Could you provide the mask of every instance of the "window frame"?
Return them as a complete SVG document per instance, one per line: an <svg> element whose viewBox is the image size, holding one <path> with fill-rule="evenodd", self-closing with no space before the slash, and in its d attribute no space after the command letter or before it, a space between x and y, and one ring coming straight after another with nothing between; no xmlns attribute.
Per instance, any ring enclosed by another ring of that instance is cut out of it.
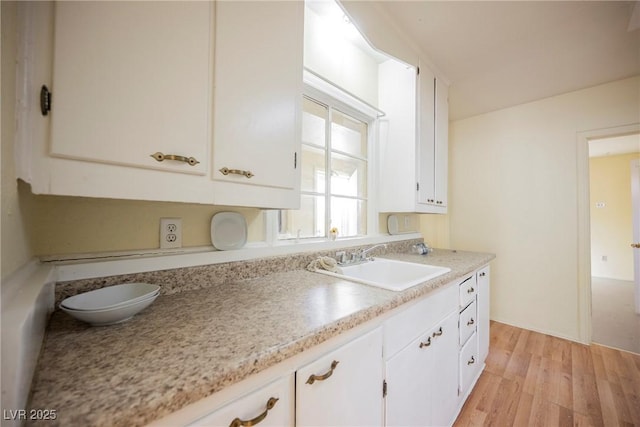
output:
<svg viewBox="0 0 640 427"><path fill-rule="evenodd" d="M375 110L365 103L339 88L334 86L326 90L326 85L320 84L309 74L305 73L304 89L301 96L326 107L331 108L367 124L367 153L366 157L367 175L366 198L351 198L366 201L366 234L346 237L337 236L339 240L360 239L378 234L378 227L377 196L374 189L377 188L378 152L377 146L379 123L379 111ZM278 210L266 211L265 220L265 239L267 244L271 246L303 242L307 243L328 241L330 236L316 237L279 239L279 220ZM330 146L327 145L325 155L330 158L332 152L339 154L345 154L340 151L332 151ZM325 229L330 221L330 209L325 209ZM326 204L330 205L332 194L329 189L326 193ZM326 125L329 132L331 125L331 120L328 120ZM348 155L358 160L358 156ZM331 166L327 163L325 171Z"/></svg>

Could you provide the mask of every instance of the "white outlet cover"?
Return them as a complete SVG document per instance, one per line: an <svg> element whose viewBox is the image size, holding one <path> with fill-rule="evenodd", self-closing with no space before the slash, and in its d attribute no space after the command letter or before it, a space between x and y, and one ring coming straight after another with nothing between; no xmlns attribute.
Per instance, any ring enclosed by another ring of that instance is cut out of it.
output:
<svg viewBox="0 0 640 427"><path fill-rule="evenodd" d="M181 218L160 218L160 248L164 249L181 248L182 246L182 222Z"/></svg>

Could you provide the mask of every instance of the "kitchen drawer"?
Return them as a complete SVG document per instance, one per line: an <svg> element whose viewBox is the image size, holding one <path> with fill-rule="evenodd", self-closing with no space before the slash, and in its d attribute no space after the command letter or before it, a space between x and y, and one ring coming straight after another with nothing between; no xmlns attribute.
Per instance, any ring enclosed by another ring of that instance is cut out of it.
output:
<svg viewBox="0 0 640 427"><path fill-rule="evenodd" d="M384 352L386 361L425 331L435 326L438 322L449 314L457 310L458 287L455 283L444 286L435 290L413 305L387 320L384 324Z"/></svg>
<svg viewBox="0 0 640 427"><path fill-rule="evenodd" d="M460 313L459 324L459 344L460 346L464 345L467 341L473 334L476 330L477 321L476 302L474 301Z"/></svg>
<svg viewBox="0 0 640 427"><path fill-rule="evenodd" d="M475 299L477 293L477 289L476 274L470 276L461 283L459 288L460 296L459 295L460 308L466 307L469 303Z"/></svg>
<svg viewBox="0 0 640 427"><path fill-rule="evenodd" d="M461 395L465 396L474 382L477 375L481 367L478 355L477 339L477 335L475 332L460 351L460 385Z"/></svg>
<svg viewBox="0 0 640 427"><path fill-rule="evenodd" d="M188 425L189 427L220 426L229 426L237 418L242 421L246 422L266 415L259 426L276 426L293 425L294 419L294 402L293 398L294 376L291 374L273 382L260 389L238 399L207 415L194 423Z"/></svg>

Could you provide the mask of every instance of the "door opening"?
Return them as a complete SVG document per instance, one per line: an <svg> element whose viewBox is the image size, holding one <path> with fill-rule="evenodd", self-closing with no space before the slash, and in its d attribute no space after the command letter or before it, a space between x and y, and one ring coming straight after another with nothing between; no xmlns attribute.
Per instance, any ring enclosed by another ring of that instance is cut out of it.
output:
<svg viewBox="0 0 640 427"><path fill-rule="evenodd" d="M640 250L632 246L640 241L639 230L640 149L640 132L630 134L616 135L589 139L589 209L591 284L591 324L593 342L634 352L640 353L640 316L637 312L640 308L640 274L638 261Z"/></svg>

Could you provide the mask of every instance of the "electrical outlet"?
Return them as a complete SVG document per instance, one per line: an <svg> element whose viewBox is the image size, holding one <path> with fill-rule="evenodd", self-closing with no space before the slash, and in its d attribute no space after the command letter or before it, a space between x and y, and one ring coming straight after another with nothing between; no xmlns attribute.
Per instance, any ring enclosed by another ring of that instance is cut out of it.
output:
<svg viewBox="0 0 640 427"><path fill-rule="evenodd" d="M160 248L166 249L171 248L182 248L182 222L181 218L160 218Z"/></svg>

